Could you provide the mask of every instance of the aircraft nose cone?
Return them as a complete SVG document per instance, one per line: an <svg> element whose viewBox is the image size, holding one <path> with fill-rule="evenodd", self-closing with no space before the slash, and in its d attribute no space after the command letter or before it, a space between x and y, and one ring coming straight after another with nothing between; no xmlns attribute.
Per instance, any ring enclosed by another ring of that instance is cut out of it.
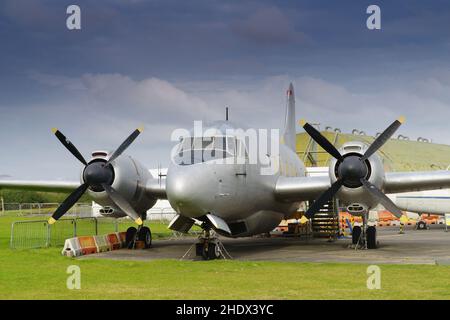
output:
<svg viewBox="0 0 450 320"><path fill-rule="evenodd" d="M104 183L112 184L113 178L113 173L110 167L105 167L103 162L95 162L94 163L88 164L84 170L84 174L83 175L84 179L88 184L92 186L100 185Z"/></svg>
<svg viewBox="0 0 450 320"><path fill-rule="evenodd" d="M200 207L202 190L200 186L196 186L196 181L192 181L192 176L188 177L187 175L179 173L180 174L174 174L168 175L166 182L166 188L168 199L171 205L177 212L181 212L184 215L192 217L196 217L200 216L204 214Z"/></svg>

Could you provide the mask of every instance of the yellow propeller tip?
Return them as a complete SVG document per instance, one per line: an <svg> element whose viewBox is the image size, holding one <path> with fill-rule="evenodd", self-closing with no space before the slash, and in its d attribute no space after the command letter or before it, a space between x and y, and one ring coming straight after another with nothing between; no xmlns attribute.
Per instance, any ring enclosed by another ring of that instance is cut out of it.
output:
<svg viewBox="0 0 450 320"><path fill-rule="evenodd" d="M135 220L135 223L139 225L142 225L143 223L142 219L140 218L139 218Z"/></svg>
<svg viewBox="0 0 450 320"><path fill-rule="evenodd" d="M57 128L52 128L51 130L54 134L59 130Z"/></svg>
<svg viewBox="0 0 450 320"><path fill-rule="evenodd" d="M144 127L142 126L136 129L141 133L144 131Z"/></svg>
<svg viewBox="0 0 450 320"><path fill-rule="evenodd" d="M398 120L402 125L405 121L406 120L404 116L400 116Z"/></svg>
<svg viewBox="0 0 450 320"><path fill-rule="evenodd" d="M300 118L299 123L302 127L306 124L306 120L305 119L301 119Z"/></svg>
<svg viewBox="0 0 450 320"><path fill-rule="evenodd" d="M52 217L51 216L48 220L48 223L51 225L55 223L57 221Z"/></svg>

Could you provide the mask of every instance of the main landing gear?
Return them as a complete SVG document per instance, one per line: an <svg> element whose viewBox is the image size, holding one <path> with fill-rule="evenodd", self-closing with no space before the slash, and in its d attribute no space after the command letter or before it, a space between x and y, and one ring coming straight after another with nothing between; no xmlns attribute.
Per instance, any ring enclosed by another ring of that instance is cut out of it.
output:
<svg viewBox="0 0 450 320"><path fill-rule="evenodd" d="M142 243L143 243L143 248L147 249L151 247L152 243L152 236L150 228L146 226L140 225L137 229L134 227L129 227L126 232L126 247L129 249L135 249L138 241Z"/></svg>
<svg viewBox="0 0 450 320"><path fill-rule="evenodd" d="M376 237L377 232L375 226L367 226L367 217L363 216L363 226L356 225L353 227L352 238L352 248L359 249L376 249L378 246L377 238Z"/></svg>

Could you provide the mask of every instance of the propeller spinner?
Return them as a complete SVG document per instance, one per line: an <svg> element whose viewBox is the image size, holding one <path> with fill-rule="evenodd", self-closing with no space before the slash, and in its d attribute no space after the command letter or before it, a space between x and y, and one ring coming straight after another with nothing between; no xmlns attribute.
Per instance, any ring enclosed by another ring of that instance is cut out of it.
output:
<svg viewBox="0 0 450 320"><path fill-rule="evenodd" d="M65 199L57 209L49 220L49 224L53 224L67 212L81 197L90 186L94 190L105 191L108 196L113 203L136 222L139 226L143 224L142 219L125 198L111 186L114 180L114 171L111 162L121 155L131 144L143 130L143 128L138 128L114 151L106 162L99 162L99 161L88 163L74 145L57 129L51 129L58 139L85 167L83 171L83 177L84 183L82 184Z"/></svg>
<svg viewBox="0 0 450 320"><path fill-rule="evenodd" d="M355 188L363 186L373 197L389 211L399 218L402 214L402 211L380 190L368 180L370 173L370 165L367 159L384 145L400 126L404 122L404 118L402 117L393 122L382 134L378 136L365 152L362 156L354 154L342 155L321 133L308 123L302 121L302 125L306 132L328 153L338 160L336 166L337 180L332 184L330 188L320 195L318 199L310 206L305 215L310 218L325 205L328 201L332 199L343 185L351 188Z"/></svg>

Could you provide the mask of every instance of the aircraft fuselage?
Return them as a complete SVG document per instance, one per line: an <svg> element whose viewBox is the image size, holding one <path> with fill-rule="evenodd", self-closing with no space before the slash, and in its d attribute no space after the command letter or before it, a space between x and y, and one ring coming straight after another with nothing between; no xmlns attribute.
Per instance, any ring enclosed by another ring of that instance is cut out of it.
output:
<svg viewBox="0 0 450 320"><path fill-rule="evenodd" d="M171 164L168 170L166 182L166 190L168 199L173 208L180 214L186 217L197 219L208 214L212 214L221 218L231 227L234 236L248 236L268 232L274 229L284 218L293 214L299 208L300 202L290 203L279 201L274 197L274 190L277 179L280 175L291 176L305 176L305 166L295 153L284 145L280 145L278 157L272 155L270 161L275 161L276 172L272 174L261 174L263 165L259 160L256 164L222 163L210 161L186 165Z"/></svg>

